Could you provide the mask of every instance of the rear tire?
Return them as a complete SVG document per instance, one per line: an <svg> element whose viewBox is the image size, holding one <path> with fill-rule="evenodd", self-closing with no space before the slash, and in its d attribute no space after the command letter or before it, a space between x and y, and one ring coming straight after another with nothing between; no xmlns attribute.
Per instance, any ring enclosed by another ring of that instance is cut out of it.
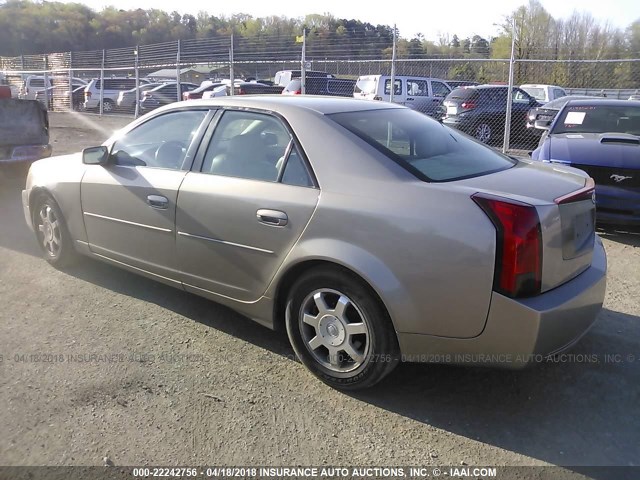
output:
<svg viewBox="0 0 640 480"><path fill-rule="evenodd" d="M36 236L44 257L49 263L57 268L64 268L73 264L79 257L73 246L73 241L69 232L63 215L59 207L53 198L47 194L43 194L34 202L33 219L33 225Z"/></svg>
<svg viewBox="0 0 640 480"><path fill-rule="evenodd" d="M486 121L482 121L475 126L473 132L473 136L479 141L483 143L488 144L493 140L492 135L492 129L490 125Z"/></svg>
<svg viewBox="0 0 640 480"><path fill-rule="evenodd" d="M334 388L344 390L357 390L371 387L388 375L399 363L399 347L391 319L375 293L355 275L343 269L332 267L321 267L309 271L302 275L291 288L287 303L286 327L289 339L294 350L304 365L323 382Z"/></svg>

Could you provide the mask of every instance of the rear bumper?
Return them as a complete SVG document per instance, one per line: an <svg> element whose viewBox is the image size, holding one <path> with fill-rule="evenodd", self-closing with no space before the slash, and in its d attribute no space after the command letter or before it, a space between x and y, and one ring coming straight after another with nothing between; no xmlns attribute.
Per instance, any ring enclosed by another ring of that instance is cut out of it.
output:
<svg viewBox="0 0 640 480"><path fill-rule="evenodd" d="M415 334L398 334L402 355L405 361L459 364L483 366L495 366L516 369L542 361L548 356L558 353L568 348L580 339L594 323L604 300L606 285L606 255L601 241L597 236L591 267L569 282L536 297L524 299L512 299L493 292L485 330L477 337L470 339L455 339Z"/></svg>

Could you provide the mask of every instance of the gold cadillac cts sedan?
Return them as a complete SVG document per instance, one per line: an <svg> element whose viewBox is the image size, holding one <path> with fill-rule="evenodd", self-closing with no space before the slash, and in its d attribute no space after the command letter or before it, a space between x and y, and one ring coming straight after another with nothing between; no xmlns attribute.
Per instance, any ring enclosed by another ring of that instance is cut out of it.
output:
<svg viewBox="0 0 640 480"><path fill-rule="evenodd" d="M438 361L522 368L537 358L559 352L574 344L595 321L605 294L606 258L602 244L594 232L594 182L580 170L507 157L413 110L386 102L305 96L242 96L171 104L140 118L103 144L76 154L38 161L32 165L22 197L26 221L33 229L47 261L61 268L82 253L228 306L270 328L285 328L294 350L310 371L326 383L341 390L372 387L402 361Z"/></svg>

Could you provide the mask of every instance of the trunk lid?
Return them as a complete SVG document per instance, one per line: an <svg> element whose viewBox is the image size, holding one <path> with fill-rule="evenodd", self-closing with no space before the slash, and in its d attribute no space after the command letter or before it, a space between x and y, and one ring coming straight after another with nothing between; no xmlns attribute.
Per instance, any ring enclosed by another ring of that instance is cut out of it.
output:
<svg viewBox="0 0 640 480"><path fill-rule="evenodd" d="M536 208L540 222L542 254L541 291L547 291L560 285L580 274L590 266L595 242L595 204L593 195L583 195L575 199L575 195L588 189L590 179L584 172L561 165L551 165L522 159L517 165L512 168L487 175L462 180L454 183L470 187L475 191L506 198L532 205Z"/></svg>

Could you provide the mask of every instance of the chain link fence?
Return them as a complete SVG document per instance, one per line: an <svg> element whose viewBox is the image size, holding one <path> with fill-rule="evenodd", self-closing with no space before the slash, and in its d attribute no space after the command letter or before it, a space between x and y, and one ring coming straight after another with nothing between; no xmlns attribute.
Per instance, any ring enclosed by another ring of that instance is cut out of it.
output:
<svg viewBox="0 0 640 480"><path fill-rule="evenodd" d="M640 59L548 60L537 59L439 58L395 58L394 40L372 34L358 39L323 41L305 37L292 38L286 35L255 39L224 37L187 40L106 50L0 57L0 81L10 86L13 96L39 100L55 111L89 108L99 113L121 112L138 115L144 90L150 90L150 82L173 82L174 86L167 95L167 101L182 100L184 92L205 81L249 79L273 81L276 72L285 70L325 72L337 78L319 80L309 73L289 86L286 93L300 93L351 96L361 88L355 83L359 77L383 75L375 81L388 82L370 98L390 100L416 108L497 147L529 150L539 140L541 130L534 128L537 106L561 95L596 96L626 100L640 93ZM120 107L117 98L125 88L134 92ZM447 85L447 90L424 79L441 79ZM488 87L456 89L456 87L492 84ZM227 89L228 94L243 93L242 88ZM512 74L511 86L518 88L509 95L510 70ZM553 117L553 110L549 109L542 117ZM417 106L430 102L428 110ZM92 82L85 88L82 80ZM394 89L390 88L392 76Z"/></svg>

